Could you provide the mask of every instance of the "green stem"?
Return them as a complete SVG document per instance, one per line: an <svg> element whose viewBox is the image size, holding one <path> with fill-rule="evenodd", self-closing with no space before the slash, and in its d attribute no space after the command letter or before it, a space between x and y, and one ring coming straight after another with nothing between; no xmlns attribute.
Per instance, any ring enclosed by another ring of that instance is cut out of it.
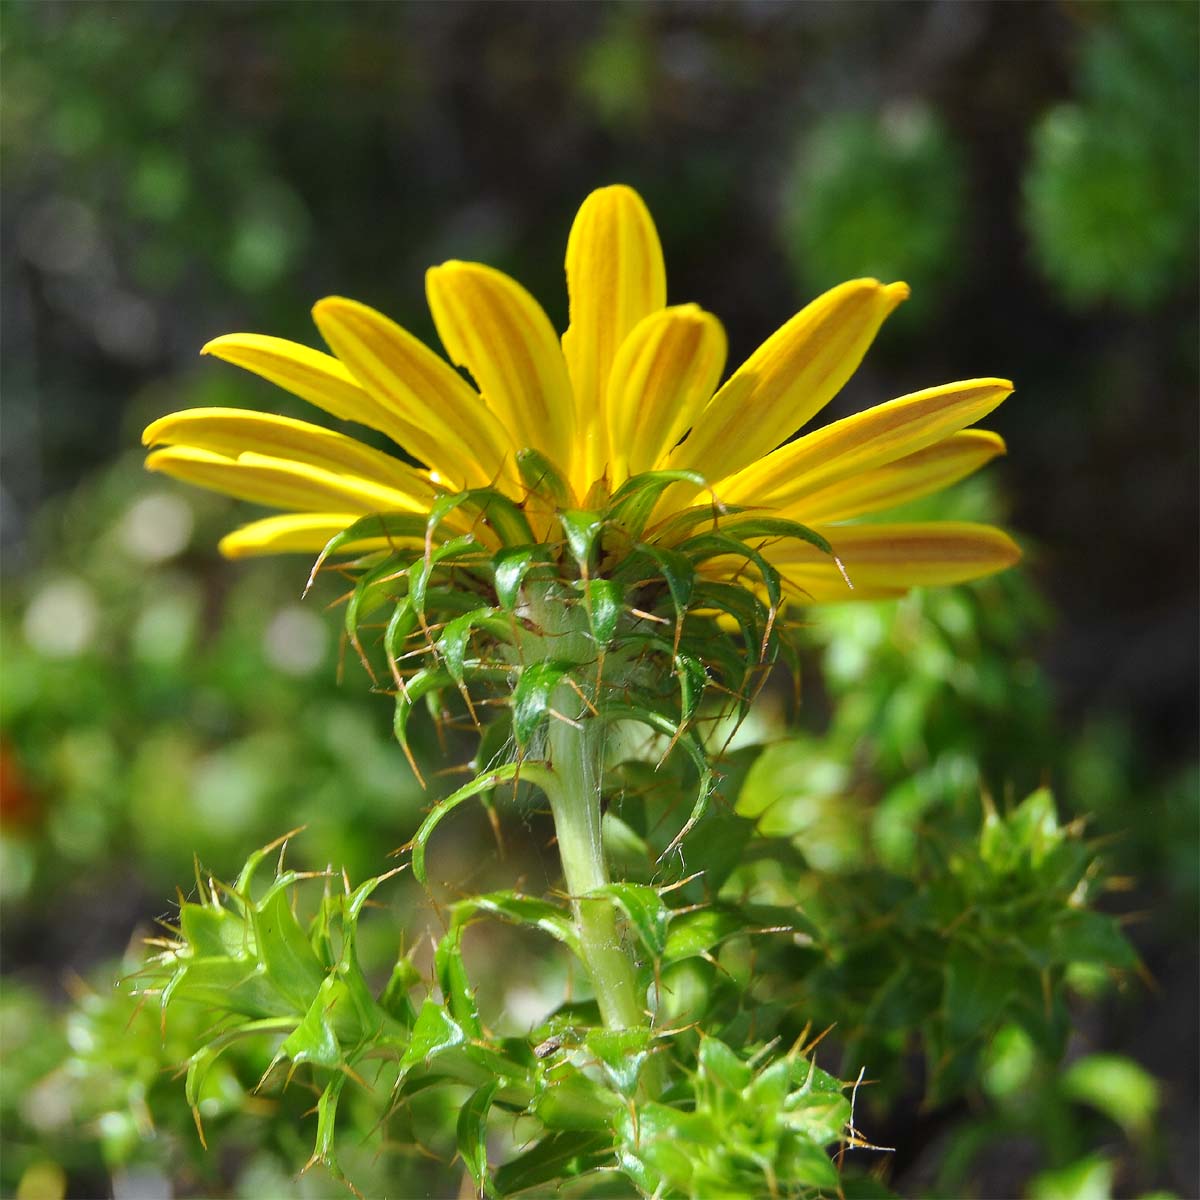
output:
<svg viewBox="0 0 1200 1200"><path fill-rule="evenodd" d="M583 953L605 1026L613 1030L647 1025L648 1017L643 1001L639 999L634 965L620 935L615 910L611 898L586 899L587 895L610 883L601 837L601 783L602 728L599 722L585 718L576 723L553 719L550 723L550 759L558 784L549 794L566 885L572 900Z"/></svg>

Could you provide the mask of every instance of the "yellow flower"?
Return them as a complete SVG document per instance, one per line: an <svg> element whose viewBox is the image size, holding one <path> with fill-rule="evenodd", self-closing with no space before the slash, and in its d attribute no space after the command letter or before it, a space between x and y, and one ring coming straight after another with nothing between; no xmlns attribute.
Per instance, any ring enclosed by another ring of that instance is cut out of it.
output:
<svg viewBox="0 0 1200 1200"><path fill-rule="evenodd" d="M576 215L565 253L571 324L560 340L543 309L516 281L484 265L451 260L426 273L427 298L449 363L379 312L346 298L324 298L312 312L332 355L274 337L237 333L216 338L203 349L279 385L335 417L379 430L424 466L417 467L331 429L289 418L230 409L198 409L166 415L145 429L148 468L288 513L248 523L221 540L228 557L295 551L314 553L367 513L426 514L439 497L464 489L493 488L534 510L516 455L532 448L557 470L568 492L564 506L598 510L629 477L652 471L691 471L661 494L642 540L667 542L693 534L694 526L669 519L690 508L717 506L802 523L829 541L855 587L851 593L832 558L811 542L785 537L762 539L761 551L796 598L826 600L899 595L912 586L956 583L1004 569L1020 557L1014 542L998 528L968 523L845 523L944 488L1005 451L998 435L968 428L996 407L1013 388L1005 379L972 379L907 395L788 440L832 399L853 373L885 318L908 294L907 285L860 278L818 297L769 338L723 383L727 339L717 318L693 304L667 306L663 252L642 198L625 185L593 191ZM710 558L704 574L731 576L745 568L744 558ZM455 510L445 524L456 532L471 528L465 510ZM557 537L552 519L531 522L542 536ZM450 363L469 371L474 387Z"/></svg>

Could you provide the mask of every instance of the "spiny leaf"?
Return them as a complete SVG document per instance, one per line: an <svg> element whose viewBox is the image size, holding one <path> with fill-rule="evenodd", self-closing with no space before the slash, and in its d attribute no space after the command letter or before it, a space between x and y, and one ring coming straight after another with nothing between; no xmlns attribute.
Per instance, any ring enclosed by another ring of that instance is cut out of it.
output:
<svg viewBox="0 0 1200 1200"><path fill-rule="evenodd" d="M467 1100L459 1112L456 1128L456 1135L459 1154L471 1175L480 1194L490 1197L496 1194L490 1178L487 1151L487 1121L492 1102L501 1083L496 1080L477 1089Z"/></svg>
<svg viewBox="0 0 1200 1200"><path fill-rule="evenodd" d="M691 759L699 776L697 796L688 819L659 858L660 864L677 848L707 810L712 792L712 771L705 748L692 730L685 730L668 716L644 706L619 703L608 703L603 711L607 720L626 719L645 724L656 731L670 737L672 746L681 746Z"/></svg>
<svg viewBox="0 0 1200 1200"><path fill-rule="evenodd" d="M257 955L269 979L301 1009L308 1005L324 977L324 972L307 936L300 926L292 910L287 892L277 887L255 909L253 919Z"/></svg>
<svg viewBox="0 0 1200 1200"><path fill-rule="evenodd" d="M542 931L571 948L578 955L582 955L574 923L569 913L561 907L550 902L510 891L501 891L467 898L455 904L451 911L451 928L464 926L481 914L494 916L515 924L529 925Z"/></svg>
<svg viewBox="0 0 1200 1200"><path fill-rule="evenodd" d="M675 550L641 542L617 574L625 583L646 582L657 576L665 582L672 599L677 618L681 620L691 603L696 577L695 567L686 556Z"/></svg>
<svg viewBox="0 0 1200 1200"><path fill-rule="evenodd" d="M606 646L612 641L624 610L624 588L614 580L603 578L588 579L584 586L584 594L591 632L599 646Z"/></svg>
<svg viewBox="0 0 1200 1200"><path fill-rule="evenodd" d="M462 508L483 520L485 524L492 528L503 545L508 546L532 542L534 538L528 522L518 505L511 499L492 488L475 488L441 498L431 508L427 520L426 539L433 539L439 526L453 511Z"/></svg>
<svg viewBox="0 0 1200 1200"><path fill-rule="evenodd" d="M804 541L828 555L833 556L833 548L825 538L810 528L797 522L781 518L765 517L753 517L749 519L721 524L721 533L740 540L755 538L790 538Z"/></svg>
<svg viewBox="0 0 1200 1200"><path fill-rule="evenodd" d="M554 1181L579 1177L612 1162L612 1137L606 1133L564 1131L550 1134L516 1158L498 1168L495 1177L495 1186L501 1196L509 1196Z"/></svg>
<svg viewBox="0 0 1200 1200"><path fill-rule="evenodd" d="M474 538L468 535L464 535L432 548L408 568L409 592L414 607L419 615L424 613L427 589L434 572L440 564L469 556L475 557L480 549Z"/></svg>
<svg viewBox="0 0 1200 1200"><path fill-rule="evenodd" d="M361 575L358 579L346 605L344 627L353 644L358 646L358 629L363 620L378 608L407 589L408 580L406 573L408 562L397 555L389 557ZM420 552L414 549L413 558Z"/></svg>
<svg viewBox="0 0 1200 1200"><path fill-rule="evenodd" d="M426 845L432 833L442 819L462 803L499 783L519 777L544 789L555 786L551 771L534 764L513 763L498 768L478 777L438 803L425 818L412 841L412 864L414 876L422 883L426 882L424 857Z"/></svg>
<svg viewBox="0 0 1200 1200"><path fill-rule="evenodd" d="M758 551L724 532L700 534L681 544L679 550L697 564L713 557L728 555L745 558L753 563L761 576L773 609L778 608L782 598L780 574Z"/></svg>
<svg viewBox="0 0 1200 1200"><path fill-rule="evenodd" d="M305 594L311 588L319 571L327 559L345 547L361 541L384 540L393 541L398 545L424 542L426 521L424 516L417 514L383 513L369 515L361 518L331 539L320 553L311 571L305 589Z"/></svg>
<svg viewBox="0 0 1200 1200"><path fill-rule="evenodd" d="M446 687L453 682L445 668L426 668L419 671L406 681L404 689L397 693L393 727L395 737L402 746L408 747L407 726L416 703L428 694Z"/></svg>
<svg viewBox="0 0 1200 1200"><path fill-rule="evenodd" d="M528 748L532 739L548 718L551 697L570 665L550 660L530 664L523 669L512 696L513 730L517 743L523 750Z"/></svg>
<svg viewBox="0 0 1200 1200"><path fill-rule="evenodd" d="M308 1165L319 1162L339 1180L343 1181L344 1177L334 1154L334 1145L336 1130L336 1114L341 1091L347 1079L345 1074L337 1073L330 1080L322 1092L317 1104L317 1131L313 1155L310 1159Z"/></svg>
<svg viewBox="0 0 1200 1200"><path fill-rule="evenodd" d="M596 1029L589 1032L586 1038L586 1045L601 1063L615 1087L625 1096L632 1096L636 1090L641 1069L649 1054L654 1034L648 1029L611 1030L605 1029Z"/></svg>
<svg viewBox="0 0 1200 1200"><path fill-rule="evenodd" d="M435 951L434 962L435 975L450 1012L469 1037L476 1039L482 1038L483 1031L477 1004L461 954L461 930L456 930L446 934L439 940Z"/></svg>
<svg viewBox="0 0 1200 1200"><path fill-rule="evenodd" d="M558 509L565 509L571 502L570 489L559 472L545 456L533 448L526 448L517 452L516 460L522 480L531 491L547 498Z"/></svg>
<svg viewBox="0 0 1200 1200"><path fill-rule="evenodd" d="M487 606L482 606L453 619L447 623L435 645L438 656L445 666L452 680L461 687L464 680L464 658L471 634L477 627L485 630L494 637L506 640L511 633L511 627L508 621L498 616L497 610Z"/></svg>
<svg viewBox="0 0 1200 1200"><path fill-rule="evenodd" d="M632 538L639 538L662 493L675 482L686 482L702 488L708 485L705 477L696 472L681 470L648 471L631 477L614 493L605 514L607 519L624 528Z"/></svg>
<svg viewBox="0 0 1200 1200"><path fill-rule="evenodd" d="M587 577L590 573L590 562L595 541L603 526L601 515L591 510L564 510L558 514L571 554L583 576Z"/></svg>
<svg viewBox="0 0 1200 1200"><path fill-rule="evenodd" d="M600 895L611 896L624 913L640 939L654 959L660 959L665 950L668 924L671 916L670 910L663 902L657 890L646 885L620 883L608 885L589 893L589 897Z"/></svg>
<svg viewBox="0 0 1200 1200"><path fill-rule="evenodd" d="M518 604L521 585L529 571L545 564L549 556L549 550L543 545L519 545L501 549L492 558L494 585L501 607L508 612L513 612Z"/></svg>

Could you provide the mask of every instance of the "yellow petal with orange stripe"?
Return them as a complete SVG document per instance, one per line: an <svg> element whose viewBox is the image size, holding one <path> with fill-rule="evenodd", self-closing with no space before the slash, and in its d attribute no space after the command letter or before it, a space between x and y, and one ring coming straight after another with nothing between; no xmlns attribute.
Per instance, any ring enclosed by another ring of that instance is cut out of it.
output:
<svg viewBox="0 0 1200 1200"><path fill-rule="evenodd" d="M837 393L854 372L887 315L910 293L906 284L898 283L886 286L871 278L847 282L822 295L790 320L755 351L718 392L700 416L690 436L672 456L671 467L696 470L714 482L735 473L778 446L822 408Z"/></svg>
<svg viewBox="0 0 1200 1200"><path fill-rule="evenodd" d="M970 429L960 431L930 446L880 467L858 473L804 496L777 515L805 523L842 521L859 515L886 510L949 487L1005 452L1004 440L994 432Z"/></svg>
<svg viewBox="0 0 1200 1200"><path fill-rule="evenodd" d="M427 298L441 339L451 360L470 371L491 411L497 416L517 450L529 447L540 451L564 472L570 469L574 419L571 387L559 340L546 314L528 292L505 274L479 264L451 261L426 272Z"/></svg>
<svg viewBox="0 0 1200 1200"><path fill-rule="evenodd" d="M968 581L1015 565L1022 552L1008 535L996 527L964 522L923 522L919 523L815 526L816 531L826 537L841 560L855 589L891 588L904 589L916 586L940 586ZM829 557L808 543L790 539L763 546L762 554L787 577L793 577L797 570L808 576L833 581L840 573Z"/></svg>
<svg viewBox="0 0 1200 1200"><path fill-rule="evenodd" d="M282 338L256 334L234 333L213 338L201 350L201 354L211 355L250 371L296 395L339 419L353 421L382 432L401 445L406 431L392 410L365 391L343 363L328 354Z"/></svg>
<svg viewBox="0 0 1200 1200"><path fill-rule="evenodd" d="M718 319L693 304L663 310L643 319L623 342L612 366L606 406L611 446L612 475L609 483L617 486L627 476L656 468L694 421L697 412L708 402L724 368L727 340Z"/></svg>
<svg viewBox="0 0 1200 1200"><path fill-rule="evenodd" d="M218 550L227 558L239 558L280 553L319 553L331 539L358 520L361 513L299 513L277 515L252 522L238 528L221 539ZM345 550L352 552L389 548L389 540L377 538L346 546Z"/></svg>
<svg viewBox="0 0 1200 1200"><path fill-rule="evenodd" d="M512 445L501 425L465 380L446 362L400 326L368 306L340 297L328 297L315 304L312 314L324 338L364 389L391 413L400 432L396 439L451 488L487 486L506 471L513 473Z"/></svg>
<svg viewBox="0 0 1200 1200"><path fill-rule="evenodd" d="M151 423L142 434L143 445L183 445L235 459L247 451L275 458L300 462L332 472L349 474L380 482L407 494L415 505L427 507L435 502L439 493L425 475L404 462L335 431L291 418L237 409L203 408L172 413Z"/></svg>
<svg viewBox="0 0 1200 1200"><path fill-rule="evenodd" d="M799 438L720 483L720 495L725 502L779 507L794 504L806 495L844 479L918 451L981 419L999 405L1012 391L1012 383L1001 379L978 379L944 385L908 395L852 415Z"/></svg>
<svg viewBox="0 0 1200 1200"><path fill-rule="evenodd" d="M359 477L340 474L304 463L248 452L232 458L187 446L177 446L152 452L146 459L146 468L237 498L278 508L305 511L342 511L363 514L377 512L426 512L428 506L399 490Z"/></svg>
<svg viewBox="0 0 1200 1200"><path fill-rule="evenodd" d="M623 342L642 319L662 309L666 301L665 270L661 245L652 219L641 197L628 186L616 185L595 190L585 199L576 216L568 240L565 263L570 306L570 324L561 341L573 389L577 443L574 471L587 486L603 474L611 456L621 453L621 443L610 440L613 424L605 409L610 393L610 374Z"/></svg>

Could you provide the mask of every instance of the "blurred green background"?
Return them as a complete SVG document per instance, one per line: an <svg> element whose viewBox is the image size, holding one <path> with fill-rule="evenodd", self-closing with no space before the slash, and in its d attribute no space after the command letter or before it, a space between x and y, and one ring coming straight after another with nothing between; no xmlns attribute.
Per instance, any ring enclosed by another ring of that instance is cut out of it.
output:
<svg viewBox="0 0 1200 1200"><path fill-rule="evenodd" d="M1 1187L136 1195L140 1172L183 1195L302 1186L232 1133L235 1163L179 1166L197 1147L143 1153L132 1111L151 1093L183 1114L166 1132L191 1126L176 1082L110 1061L65 1084L94 1041L83 979L104 996L125 950L193 879L193 854L217 874L233 873L251 848L305 822L299 861L375 874L411 832L426 801L389 735L390 711L351 660L340 683L336 587L300 603L301 559L226 565L213 552L239 506L142 474L138 435L145 422L174 408L218 403L302 414L298 401L195 353L210 336L241 329L318 342L306 310L325 293L359 297L437 344L423 298L424 268L449 257L482 259L517 275L564 325L563 247L574 209L593 186L625 180L645 195L664 241L671 301L697 301L723 318L733 365L820 289L856 275L906 279L915 289L829 415L959 377L1008 375L1018 390L993 419L1011 454L938 510L1007 520L1029 552L1022 578L896 606L829 613L812 628L798 730L807 811L802 842L832 868L864 851L836 764L867 744L878 845L893 855L944 793L986 785L1002 800L1049 780L1069 814L1085 816L1130 890L1114 896L1148 969L1088 1008L1075 1050L1127 1055L1160 1084L1154 1129L1071 1125L1065 1158L1009 1114L995 1137L963 1106L898 1116L873 1139L897 1147L891 1183L904 1193L1063 1196L1197 1194L1197 1046L1197 8L1193 3L617 4L9 3L3 5L3 551L0 889L4 942ZM493 850L482 826L444 875L470 887ZM804 775L828 758L830 787Z"/></svg>

